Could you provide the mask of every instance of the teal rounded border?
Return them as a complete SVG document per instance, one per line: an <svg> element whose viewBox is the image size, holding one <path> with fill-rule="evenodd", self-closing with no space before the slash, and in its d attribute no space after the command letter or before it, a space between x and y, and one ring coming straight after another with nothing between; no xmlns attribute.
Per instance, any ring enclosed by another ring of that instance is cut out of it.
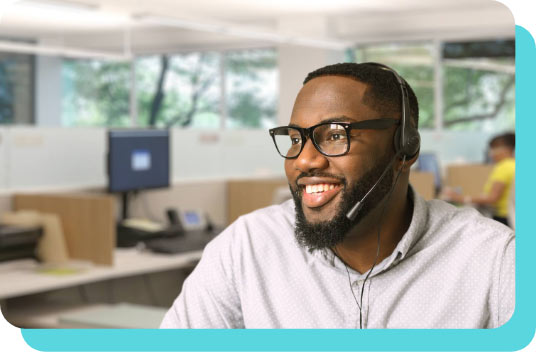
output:
<svg viewBox="0 0 536 352"><path fill-rule="evenodd" d="M440 350L459 351L507 351L518 350L528 345L534 336L536 317L532 294L536 288L533 278L533 256L530 251L535 248L536 238L530 231L530 201L536 198L534 190L531 186L531 176L536 174L536 166L531 160L531 149L535 144L530 133L536 130L536 112L531 103L535 97L532 85L535 81L536 48L534 40L528 31L520 26L516 26L516 131L517 137L516 160L516 204L516 308L512 319L500 328L485 330L304 330L116 330L97 329L93 330L76 329L66 330L22 329L21 333L26 342L36 350L57 351L282 351L354 351L358 350L379 351L429 351Z"/></svg>

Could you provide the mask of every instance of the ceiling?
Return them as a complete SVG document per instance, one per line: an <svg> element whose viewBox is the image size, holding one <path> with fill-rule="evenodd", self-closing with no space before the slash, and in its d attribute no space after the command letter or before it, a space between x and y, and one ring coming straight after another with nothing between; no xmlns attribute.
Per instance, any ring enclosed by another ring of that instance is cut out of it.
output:
<svg viewBox="0 0 536 352"><path fill-rule="evenodd" d="M412 0L198 0L159 0L143 1L121 0L10 0L13 4L4 9L0 23L0 36L6 39L19 39L50 46L122 54L133 54L271 45L276 44L295 44L334 48L341 48L349 44L364 42L377 42L389 40L412 40L452 38L459 39L478 37L501 37L514 35L514 19L507 7L493 0L436 0L432 1Z"/></svg>

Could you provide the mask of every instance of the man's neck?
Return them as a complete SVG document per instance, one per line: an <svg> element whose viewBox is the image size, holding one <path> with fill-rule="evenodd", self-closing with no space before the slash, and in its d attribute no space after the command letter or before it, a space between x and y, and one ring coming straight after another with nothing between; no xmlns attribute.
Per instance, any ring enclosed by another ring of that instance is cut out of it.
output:
<svg viewBox="0 0 536 352"><path fill-rule="evenodd" d="M388 204L382 203L361 221L351 232L342 243L338 245L333 249L337 256L348 266L360 273L364 273L371 269L374 263L379 263L384 259L391 255L410 225L413 212L413 202L409 196L409 190L407 187L407 192L394 192L399 195L393 194ZM380 233L380 241L378 258L376 259L378 247L378 230ZM380 222L381 213L386 205L385 212Z"/></svg>

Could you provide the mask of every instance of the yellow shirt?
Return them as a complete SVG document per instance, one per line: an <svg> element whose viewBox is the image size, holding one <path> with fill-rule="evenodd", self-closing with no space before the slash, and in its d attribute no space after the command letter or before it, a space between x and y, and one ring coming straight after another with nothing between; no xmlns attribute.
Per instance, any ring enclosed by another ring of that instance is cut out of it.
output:
<svg viewBox="0 0 536 352"><path fill-rule="evenodd" d="M507 217L508 213L508 202L511 186L514 181L515 177L515 158L507 158L497 163L493 169L491 174L488 179L484 188L484 192L488 195L491 190L493 183L498 182L505 184L505 188L501 196L498 201L494 204L495 210L495 215L501 217Z"/></svg>

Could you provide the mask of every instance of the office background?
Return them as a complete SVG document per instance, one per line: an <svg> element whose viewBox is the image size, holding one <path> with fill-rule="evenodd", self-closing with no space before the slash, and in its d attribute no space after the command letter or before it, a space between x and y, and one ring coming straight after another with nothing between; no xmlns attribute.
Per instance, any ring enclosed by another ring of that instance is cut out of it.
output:
<svg viewBox="0 0 536 352"><path fill-rule="evenodd" d="M106 134L109 127L171 127L171 188L144 192L133 208L134 214L162 221L166 207L203 209L218 226L230 223L228 182L284 178L283 161L276 153L267 132L270 127L288 123L294 99L306 74L315 68L342 61L380 61L397 69L415 89L420 100L422 152L435 152L443 168L453 164L483 162L489 137L514 128L514 20L508 9L500 3L480 0L456 1L365 2L257 2L156 2L137 4L121 1L35 1L16 2L3 16L0 30L0 212L12 209L12 194L75 191L104 192L107 184L106 161ZM159 81L164 97L158 105Z"/></svg>

